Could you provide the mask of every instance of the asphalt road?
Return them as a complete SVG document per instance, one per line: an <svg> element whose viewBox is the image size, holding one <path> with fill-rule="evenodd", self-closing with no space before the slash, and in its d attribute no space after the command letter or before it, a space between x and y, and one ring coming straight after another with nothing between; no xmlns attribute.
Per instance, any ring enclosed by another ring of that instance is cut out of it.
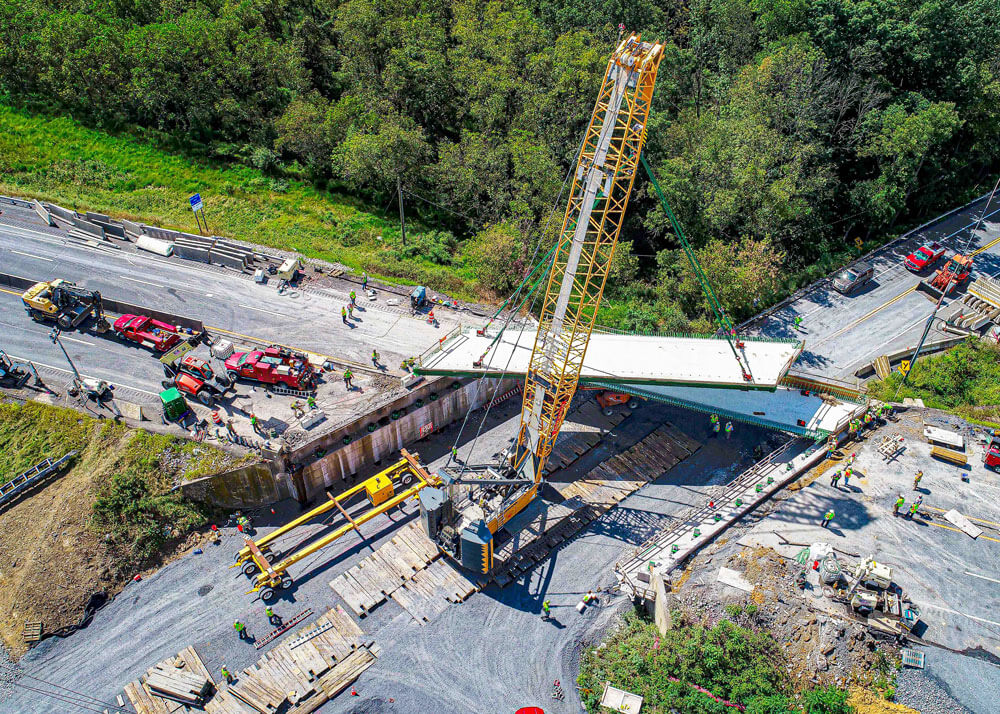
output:
<svg viewBox="0 0 1000 714"><path fill-rule="evenodd" d="M348 300L347 290L294 291L278 296L274 281L263 286L234 271L185 261L107 248L92 249L67 240L63 231L46 227L29 210L6 207L0 221L0 271L32 279L64 278L113 298L202 320L214 332L260 343L278 343L362 364L369 364L373 347L379 350L383 362L393 371L402 359L420 353L458 323L453 312L438 309L439 326L428 325L424 318L410 316L408 306L387 306L384 294L378 302L360 304L350 328L342 323L340 309ZM113 340L86 333L66 335L67 346L82 372L119 384L150 391L158 385L162 372L145 350L125 347ZM46 338L48 328L30 323L16 293L0 291L0 322L4 329L0 347L14 355L65 369L65 361L58 349Z"/></svg>
<svg viewBox="0 0 1000 714"><path fill-rule="evenodd" d="M973 233L973 228L987 202L982 200L956 214L938 219L906 240L883 249L871 260L875 273L874 281L848 297L835 291L827 280L822 281L801 297L772 314L754 322L750 330L751 334L779 337L797 336L805 340L806 348L794 368L820 375L852 379L854 371L876 357L917 343L934 303L915 289L916 284L943 264L943 260L920 275L909 272L901 261L913 250L926 242L940 241L949 249L948 254L955 252L977 251L972 279L977 275L995 275L1000 273L1000 202L995 201L990 207L982 230ZM801 330L795 330L794 317L802 317ZM954 297L946 300L940 314L945 314ZM941 335L932 330L930 339ZM966 284L956 297L963 295Z"/></svg>

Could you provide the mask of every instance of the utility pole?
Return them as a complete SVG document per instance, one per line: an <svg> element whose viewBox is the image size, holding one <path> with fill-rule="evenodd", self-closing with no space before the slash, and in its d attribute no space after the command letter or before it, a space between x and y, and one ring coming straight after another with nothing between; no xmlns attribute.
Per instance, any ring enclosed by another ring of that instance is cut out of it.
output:
<svg viewBox="0 0 1000 714"><path fill-rule="evenodd" d="M405 247L407 245L406 236L405 217L404 213L403 196L400 179L397 175L397 188L399 207L399 211L402 236L402 242Z"/></svg>
<svg viewBox="0 0 1000 714"><path fill-rule="evenodd" d="M78 371L64 347L59 339L59 336L61 332L60 328L54 327L50 333L50 338L52 342L60 347L71 368L74 378L74 382L78 384L82 384L82 379Z"/></svg>

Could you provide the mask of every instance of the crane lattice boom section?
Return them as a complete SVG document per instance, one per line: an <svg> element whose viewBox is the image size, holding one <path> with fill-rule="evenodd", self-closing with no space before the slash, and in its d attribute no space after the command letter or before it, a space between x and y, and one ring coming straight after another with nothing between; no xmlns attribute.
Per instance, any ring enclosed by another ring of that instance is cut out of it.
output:
<svg viewBox="0 0 1000 714"><path fill-rule="evenodd" d="M646 126L662 49L659 44L644 43L635 34L621 43L611 58L577 163L569 200L541 310L539 326L525 382L521 421L513 464L522 475L537 484L579 380L588 343L635 178L646 135Z"/></svg>

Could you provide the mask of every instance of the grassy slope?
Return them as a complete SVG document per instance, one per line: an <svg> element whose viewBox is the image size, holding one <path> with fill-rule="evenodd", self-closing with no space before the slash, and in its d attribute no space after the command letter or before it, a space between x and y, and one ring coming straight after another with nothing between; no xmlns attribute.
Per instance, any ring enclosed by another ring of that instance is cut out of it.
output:
<svg viewBox="0 0 1000 714"><path fill-rule="evenodd" d="M26 620L41 620L49 632L77 621L90 595L98 590L114 594L138 570L155 565L164 553L171 552L190 530L205 523L208 511L169 492L175 477L188 478L231 466L233 457L209 446L135 430L110 421L99 421L71 410L30 402L23 405L0 402L0 479L5 480L49 456L59 456L74 448L80 452L68 470L24 497L0 509L0 551L6 559L0 571L0 639L16 656L24 652L21 630Z"/></svg>
<svg viewBox="0 0 1000 714"><path fill-rule="evenodd" d="M400 239L399 224L383 217L353 198L318 190L307 183L276 180L247 166L215 164L167 152L130 136L115 136L87 128L69 118L47 118L0 105L0 192L38 198L79 210L91 210L186 231L198 231L187 198L198 191L205 201L208 223L213 233L341 263L386 278L431 285L467 298L474 290L468 273L419 259L400 260L391 253ZM418 224L408 225L408 237L418 243L423 229Z"/></svg>
<svg viewBox="0 0 1000 714"><path fill-rule="evenodd" d="M927 406L948 410L972 421L1000 428L1000 347L991 343L969 340L942 354L920 359L914 368L909 381L897 395L896 391L902 381L902 375L895 371L888 380L873 383L872 392L878 399L900 401L906 397L921 398Z"/></svg>

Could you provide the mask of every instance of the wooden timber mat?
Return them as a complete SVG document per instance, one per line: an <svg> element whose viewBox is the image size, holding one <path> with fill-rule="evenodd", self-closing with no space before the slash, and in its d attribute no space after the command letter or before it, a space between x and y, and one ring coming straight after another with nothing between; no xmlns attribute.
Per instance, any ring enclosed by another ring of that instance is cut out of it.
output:
<svg viewBox="0 0 1000 714"><path fill-rule="evenodd" d="M138 714L186 714L190 712L206 712L210 714L270 714L277 711L290 714L309 714L348 687L378 657L379 649L373 642L363 642L363 631L345 611L338 607L329 610L310 624L297 628L253 665L239 673L232 684L214 683L194 649L188 646L178 657L156 665L140 680L125 686L125 692ZM212 684L207 701L197 706L158 696L160 691L149 686L151 672L172 668L179 657L189 672L207 678Z"/></svg>

